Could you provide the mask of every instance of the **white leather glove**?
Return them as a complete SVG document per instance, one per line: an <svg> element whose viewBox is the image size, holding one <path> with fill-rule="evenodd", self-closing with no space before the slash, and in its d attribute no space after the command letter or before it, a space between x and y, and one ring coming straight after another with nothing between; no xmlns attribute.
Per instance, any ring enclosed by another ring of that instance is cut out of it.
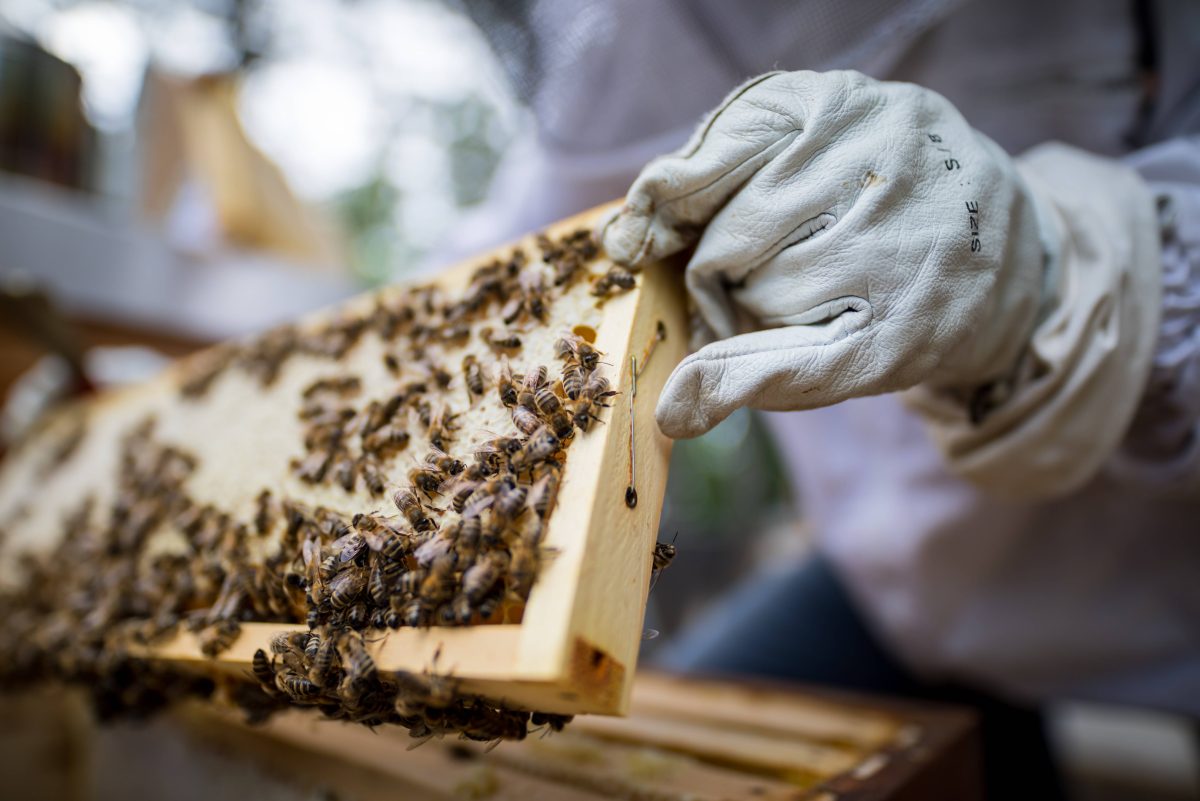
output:
<svg viewBox="0 0 1200 801"><path fill-rule="evenodd" d="M741 405L770 410L805 410L857 396L905 389L920 383L967 392L1009 374L1028 340L1043 302L1047 266L1034 198L1010 159L995 143L971 128L949 102L934 92L909 84L879 82L853 72L767 74L734 90L680 152L652 161L632 185L623 208L601 228L602 242L612 260L634 265L697 245L686 272L688 290L713 341L684 360L670 377L656 409L661 430L674 438L704 433Z"/></svg>

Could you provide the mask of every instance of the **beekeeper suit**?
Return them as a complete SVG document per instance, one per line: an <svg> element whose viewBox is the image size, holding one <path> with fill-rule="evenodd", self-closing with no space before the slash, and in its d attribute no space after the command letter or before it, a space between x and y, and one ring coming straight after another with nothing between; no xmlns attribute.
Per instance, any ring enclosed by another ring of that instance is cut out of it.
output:
<svg viewBox="0 0 1200 801"><path fill-rule="evenodd" d="M696 312L695 351L673 373L658 403L657 422L672 437L698 436L741 406L787 413L768 415L820 548L879 637L915 672L983 685L1015 698L1091 697L1200 713L1200 142L1200 7L1188 2L1107 0L985 2L555 2L482 19L537 117L538 136L504 165L477 231L495 240L624 194L626 204L599 231L610 257L634 266L693 247L685 278Z"/></svg>

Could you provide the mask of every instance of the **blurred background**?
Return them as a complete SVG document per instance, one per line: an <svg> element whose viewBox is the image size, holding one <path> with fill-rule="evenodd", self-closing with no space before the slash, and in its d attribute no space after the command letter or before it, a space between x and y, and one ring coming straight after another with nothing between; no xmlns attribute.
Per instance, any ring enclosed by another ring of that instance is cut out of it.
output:
<svg viewBox="0 0 1200 801"><path fill-rule="evenodd" d="M3 0L0 4L0 397L4 397L0 447L35 416L48 398L85 380L114 384L148 376L170 358L223 339L248 334L373 286L410 278L468 254L479 242L477 215L504 156L534 136L534 127L479 30L454 0ZM646 626L663 635L643 643L648 656L725 589L759 565L799 557L808 542L777 457L758 417L741 411L704 437L677 445L659 539L676 541L680 555L651 594ZM1200 784L1187 733L1159 716L1070 706L1056 715L1056 730L1082 798L1190 798Z"/></svg>

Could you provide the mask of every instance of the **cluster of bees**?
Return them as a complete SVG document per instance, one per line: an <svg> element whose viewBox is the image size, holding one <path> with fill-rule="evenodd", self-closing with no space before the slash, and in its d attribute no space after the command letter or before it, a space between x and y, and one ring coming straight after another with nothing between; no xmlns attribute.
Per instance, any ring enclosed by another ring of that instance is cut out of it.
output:
<svg viewBox="0 0 1200 801"><path fill-rule="evenodd" d="M108 509L88 500L67 522L58 550L24 566L31 581L19 592L0 595L0 610L11 623L0 635L0 680L53 676L90 685L104 709L146 712L180 695L209 694L215 686L257 720L289 705L313 706L334 719L405 725L418 738L453 732L478 740L521 738L531 725L560 729L566 717L509 710L458 692L450 677L379 672L369 654L363 631L408 626L472 625L502 620L526 602L547 552L541 541L554 506L567 448L577 433L591 430L614 393L600 368L601 355L585 337L563 332L553 348L557 363L514 370L527 330L547 325L554 300L589 275L585 265L597 254L592 237L584 230L554 241L539 236L542 264L531 265L522 250L477 268L462 292L451 298L433 286L399 295L381 295L370 312L337 316L315 327L284 326L248 343L221 346L192 361L179 386L183 400L197 403L227 369L242 369L266 387L275 382L289 359L300 354L339 361L370 331L383 341L383 365L395 379L381 398L355 374L318 377L303 390L298 406L303 453L287 466L299 482L344 489L350 508L360 487L380 503L354 512L313 505L264 487L248 519L189 497L185 484L198 465L195 455L157 440L153 418L136 427L123 441L116 497ZM235 641L246 621L308 624L308 632L283 634L255 657L251 677L192 677L131 654L182 625L196 632L204 652L214 657ZM512 424L508 432L464 432L460 419L482 404L494 404ZM590 294L602 299L636 285L631 273L615 268L591 279ZM179 534L175 548L147 548L151 535L165 527Z"/></svg>

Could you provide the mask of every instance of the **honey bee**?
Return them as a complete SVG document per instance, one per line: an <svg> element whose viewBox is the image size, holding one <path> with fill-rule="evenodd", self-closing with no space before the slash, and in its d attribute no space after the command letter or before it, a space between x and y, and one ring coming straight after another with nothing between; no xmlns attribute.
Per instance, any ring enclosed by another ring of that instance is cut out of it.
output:
<svg viewBox="0 0 1200 801"><path fill-rule="evenodd" d="M256 650L253 656L251 666L252 674L264 688L270 693L275 691L275 670L265 651L261 648Z"/></svg>
<svg viewBox="0 0 1200 801"><path fill-rule="evenodd" d="M361 380L356 376L323 377L311 383L302 391L302 398L308 400L319 394L328 393L345 396L357 393L361 387Z"/></svg>
<svg viewBox="0 0 1200 801"><path fill-rule="evenodd" d="M510 592L523 600L528 598L531 589L538 572L540 563L538 546L521 540L513 544L508 576L510 588Z"/></svg>
<svg viewBox="0 0 1200 801"><path fill-rule="evenodd" d="M473 607L477 605L497 583L508 566L508 560L503 551L492 551L477 561L464 572L462 582L463 593Z"/></svg>
<svg viewBox="0 0 1200 801"><path fill-rule="evenodd" d="M512 458L511 462L514 469L520 471L551 458L561 447L561 442L557 435L546 426L541 426L531 434L527 443Z"/></svg>
<svg viewBox="0 0 1200 801"><path fill-rule="evenodd" d="M349 453L341 451L333 467L334 480L347 492L353 492L357 480L358 472L358 463Z"/></svg>
<svg viewBox="0 0 1200 801"><path fill-rule="evenodd" d="M515 382L511 371L511 367L506 359L501 365L498 374L496 386L501 401L506 407L511 407L517 405L518 399L517 386Z"/></svg>
<svg viewBox="0 0 1200 801"><path fill-rule="evenodd" d="M326 687L334 671L337 652L336 641L332 635L320 639L316 650L310 661L310 666L307 674L309 681L318 687L322 688Z"/></svg>
<svg viewBox="0 0 1200 801"><path fill-rule="evenodd" d="M570 360L575 359L585 371L593 371L599 362L600 353L593 346L580 336L572 333L564 333L554 345L557 358Z"/></svg>
<svg viewBox="0 0 1200 801"><path fill-rule="evenodd" d="M221 620L206 628L201 632L198 639L202 653L212 659L229 648L238 637L241 630L240 624L234 619Z"/></svg>
<svg viewBox="0 0 1200 801"><path fill-rule="evenodd" d="M534 413L523 406L517 405L512 407L511 411L511 415L514 425L522 432L527 435L531 435L541 427L542 423L539 417Z"/></svg>
<svg viewBox="0 0 1200 801"><path fill-rule="evenodd" d="M358 461L358 471L362 475L364 483L372 495L381 495L385 492L386 484L384 474L376 462L371 459L364 456Z"/></svg>
<svg viewBox="0 0 1200 801"><path fill-rule="evenodd" d="M546 385L548 370L544 365L540 365L527 371L521 378L520 388L518 392L518 402L532 411L536 411L535 395L539 389Z"/></svg>
<svg viewBox="0 0 1200 801"><path fill-rule="evenodd" d="M518 485L510 480L505 482L497 493L492 507L493 513L502 518L508 520L516 518L523 509L527 495L527 490L524 486Z"/></svg>
<svg viewBox="0 0 1200 801"><path fill-rule="evenodd" d="M278 656L282 656L295 653L300 654L304 653L311 636L308 632L278 632L270 639L270 648L272 653Z"/></svg>
<svg viewBox="0 0 1200 801"><path fill-rule="evenodd" d="M571 418L573 424L586 433L594 422L602 422L599 418L599 409L608 408L607 404L599 403L584 395L573 407Z"/></svg>
<svg viewBox="0 0 1200 801"><path fill-rule="evenodd" d="M454 588L454 569L456 562L456 555L451 551L436 558L427 570L421 571L423 574L415 593L423 608L421 618L427 620L430 612L443 602L449 600ZM413 573L406 573L403 579L407 579ZM407 582L410 590L415 582Z"/></svg>
<svg viewBox="0 0 1200 801"><path fill-rule="evenodd" d="M494 330L490 327L484 327L480 332L481 339L495 352L508 352L519 350L522 346L522 340L518 335L510 333L506 333L500 336L494 336Z"/></svg>
<svg viewBox="0 0 1200 801"><path fill-rule="evenodd" d="M413 490L406 488L397 491L393 496L393 502L400 513L404 516L415 531L420 532L428 531L436 528L435 522L425 514L423 506Z"/></svg>
<svg viewBox="0 0 1200 801"><path fill-rule="evenodd" d="M368 580L367 571L353 566L342 570L335 575L330 583L329 601L335 610L344 610L351 606L359 597L365 588Z"/></svg>
<svg viewBox="0 0 1200 801"><path fill-rule="evenodd" d="M408 472L408 480L428 498L441 494L440 490L446 479L444 474L435 467L427 465L419 465Z"/></svg>
<svg viewBox="0 0 1200 801"><path fill-rule="evenodd" d="M446 451L449 444L454 440L454 434L458 429L458 425L454 422L458 415L451 412L448 406L442 406L430 416L427 426L427 434L432 445L440 451Z"/></svg>
<svg viewBox="0 0 1200 801"><path fill-rule="evenodd" d="M592 372L587 378L581 395L588 398L597 403L601 403L608 398L619 394L615 391L610 389L610 384L609 380L598 372Z"/></svg>
<svg viewBox="0 0 1200 801"><path fill-rule="evenodd" d="M636 285L636 276L628 270L615 264L600 278L594 282L590 292L593 296L603 297L609 294L612 290L625 291L633 289Z"/></svg>
<svg viewBox="0 0 1200 801"><path fill-rule="evenodd" d="M552 414L547 416L547 425L554 434L560 441L569 439L574 435L574 415L569 413L565 410L561 408Z"/></svg>
<svg viewBox="0 0 1200 801"><path fill-rule="evenodd" d="M425 459L425 463L433 466L443 474L451 476L456 476L463 472L465 466L463 462L450 456L437 448L429 452Z"/></svg>
<svg viewBox="0 0 1200 801"><path fill-rule="evenodd" d="M672 543L657 542L652 553L652 568L653 572L658 573L668 568L676 555L676 546Z"/></svg>
<svg viewBox="0 0 1200 801"><path fill-rule="evenodd" d="M267 534L271 526L273 510L271 491L264 489L258 494L256 501L256 511L254 519L255 528L259 535Z"/></svg>
<svg viewBox="0 0 1200 801"><path fill-rule="evenodd" d="M367 543L363 536L355 531L349 531L332 544L332 548L338 551L338 563L343 564L358 560L363 553Z"/></svg>
<svg viewBox="0 0 1200 801"><path fill-rule="evenodd" d="M319 483L323 480L331 462L332 456L328 451L317 451L310 454L302 460L293 460L292 468L300 479L307 483Z"/></svg>
<svg viewBox="0 0 1200 801"><path fill-rule="evenodd" d="M530 505L539 519L545 520L551 511L557 494L559 477L557 471L549 470L534 483L529 494Z"/></svg>
<svg viewBox="0 0 1200 801"><path fill-rule="evenodd" d="M465 383L468 393L468 402L472 403L475 397L481 397L484 393L484 379L482 369L477 358L473 354L469 354L463 358L462 367Z"/></svg>
<svg viewBox="0 0 1200 801"><path fill-rule="evenodd" d="M277 689L284 693L296 702L309 702L320 696L322 690L307 678L291 671L276 673L275 682Z"/></svg>
<svg viewBox="0 0 1200 801"><path fill-rule="evenodd" d="M560 732L564 729L566 725L572 721L574 716L539 712L534 712L531 716L531 722L535 727L546 726L552 732Z"/></svg>
<svg viewBox="0 0 1200 801"><path fill-rule="evenodd" d="M466 343L470 336L470 324L465 321L442 327L440 332L441 338L444 342L455 345L462 345Z"/></svg>
<svg viewBox="0 0 1200 801"><path fill-rule="evenodd" d="M562 406L561 401L548 384L544 384L535 392L534 397L537 409L542 415L548 417L561 410Z"/></svg>
<svg viewBox="0 0 1200 801"><path fill-rule="evenodd" d="M383 426L364 437L363 442L363 451L381 458L386 458L406 448L410 441L410 434L392 422Z"/></svg>
<svg viewBox="0 0 1200 801"><path fill-rule="evenodd" d="M457 513L461 514L468 500L483 483L477 480L459 479L450 489L450 507Z"/></svg>
<svg viewBox="0 0 1200 801"><path fill-rule="evenodd" d="M537 269L525 269L519 275L518 282L524 294L525 305L531 315L543 323L547 314L546 289L542 272Z"/></svg>
<svg viewBox="0 0 1200 801"><path fill-rule="evenodd" d="M582 366L572 360L563 366L561 381L564 392L567 398L573 401L578 399L583 391L585 374Z"/></svg>

